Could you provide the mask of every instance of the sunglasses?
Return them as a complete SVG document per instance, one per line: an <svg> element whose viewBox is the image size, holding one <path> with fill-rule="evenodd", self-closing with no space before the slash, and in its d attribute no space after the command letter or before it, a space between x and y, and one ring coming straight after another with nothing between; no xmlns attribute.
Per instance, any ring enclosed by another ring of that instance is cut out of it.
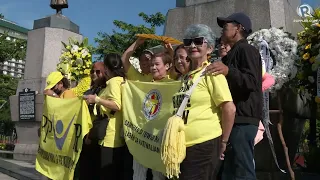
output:
<svg viewBox="0 0 320 180"><path fill-rule="evenodd" d="M197 38L189 39L183 39L184 46L191 46L192 44L193 42L195 46L201 46L205 43L207 42L204 37L195 37Z"/></svg>
<svg viewBox="0 0 320 180"><path fill-rule="evenodd" d="M101 73L101 71L99 70L92 70L91 69L90 74L92 74L96 73L97 75Z"/></svg>

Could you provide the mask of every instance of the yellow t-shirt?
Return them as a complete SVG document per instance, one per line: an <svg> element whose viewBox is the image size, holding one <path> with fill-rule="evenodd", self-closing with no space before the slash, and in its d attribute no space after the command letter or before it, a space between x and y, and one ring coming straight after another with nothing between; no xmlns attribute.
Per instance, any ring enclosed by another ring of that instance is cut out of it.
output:
<svg viewBox="0 0 320 180"><path fill-rule="evenodd" d="M185 122L186 147L188 147L219 137L222 133L220 122L221 118L221 110L219 106L222 102L233 101L226 78L222 75L213 76L209 75L205 75L200 81L192 93L186 108L183 114L183 118ZM173 96L173 105L176 111L180 106L184 98L185 92L189 90L196 79L200 76L200 72L204 67L210 63L206 62L202 66L202 67L196 70L190 72L186 75L182 77L182 85L178 93Z"/></svg>
<svg viewBox="0 0 320 180"><path fill-rule="evenodd" d="M122 135L123 131L123 120L121 108L122 105L121 100L122 97L121 92L121 87L124 80L122 77L114 77L107 81L106 84L107 86L99 96L100 98L113 101L120 109L120 111L117 111L113 114L111 114L111 110L103 107L101 105L101 112L105 113L109 118L109 121L106 132L106 135L103 141L103 146L112 148L121 147L125 145L125 143L124 139Z"/></svg>
<svg viewBox="0 0 320 180"><path fill-rule="evenodd" d="M145 82L149 82L152 81L153 78L151 74L145 74L141 73L138 71L130 64L130 66L127 73L126 74L128 80L139 81Z"/></svg>
<svg viewBox="0 0 320 180"><path fill-rule="evenodd" d="M60 98L64 99L67 98L75 98L76 96L74 92L70 89L68 89L64 91L60 96Z"/></svg>
<svg viewBox="0 0 320 180"><path fill-rule="evenodd" d="M163 79L159 80L154 80L153 78L151 82L165 82L176 81L169 76L171 75L166 75Z"/></svg>

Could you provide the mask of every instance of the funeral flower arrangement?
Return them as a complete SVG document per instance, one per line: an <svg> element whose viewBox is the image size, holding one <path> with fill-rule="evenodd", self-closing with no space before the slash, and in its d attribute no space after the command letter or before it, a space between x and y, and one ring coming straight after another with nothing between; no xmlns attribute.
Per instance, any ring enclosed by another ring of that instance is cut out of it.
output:
<svg viewBox="0 0 320 180"><path fill-rule="evenodd" d="M91 80L90 76L90 72L92 68L92 57L91 53L93 48L88 44L88 38L84 38L82 42L80 42L73 38L69 38L69 44L62 42L64 49L60 57L60 61L57 65L57 70L64 74L70 81L76 82L77 86L72 89L77 96L81 96L86 91L90 88Z"/></svg>
<svg viewBox="0 0 320 180"><path fill-rule="evenodd" d="M255 32L247 38L248 42L259 49L261 41L265 40L268 44L271 60L268 65L272 68L267 72L272 75L275 79L275 84L270 90L274 92L281 89L284 84L294 77L295 77L297 70L294 65L297 58L297 44L294 39L289 33L285 32L281 29L275 27L268 29L262 29Z"/></svg>
<svg viewBox="0 0 320 180"><path fill-rule="evenodd" d="M58 71L63 72L61 73L67 74L70 79L78 81L83 78L89 75L90 75L90 71L92 67L92 57L90 51L92 47L88 45L88 39L86 38L81 42L78 41L72 38L69 38L69 43L68 45L63 42L62 43L64 47L64 49L60 57L60 62L58 65Z"/></svg>
<svg viewBox="0 0 320 180"><path fill-rule="evenodd" d="M320 95L318 92L320 88L320 84L316 84L320 79L320 9L317 9L312 17L306 18L302 23L304 30L298 33L298 38L299 44L298 48L299 52L299 58L296 63L298 70L296 77L294 82L296 87L298 88L299 92L308 97L308 99L317 102L315 103L320 103Z"/></svg>

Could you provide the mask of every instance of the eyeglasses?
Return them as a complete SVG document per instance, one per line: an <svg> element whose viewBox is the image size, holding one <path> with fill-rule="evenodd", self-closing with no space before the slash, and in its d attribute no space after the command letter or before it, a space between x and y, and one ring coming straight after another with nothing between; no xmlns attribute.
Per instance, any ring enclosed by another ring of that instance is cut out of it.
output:
<svg viewBox="0 0 320 180"><path fill-rule="evenodd" d="M97 75L101 73L101 71L99 70L92 70L91 69L90 74L92 74L96 73Z"/></svg>
<svg viewBox="0 0 320 180"><path fill-rule="evenodd" d="M183 39L183 42L185 46L191 46L191 45L193 42L195 46L200 46L207 42L204 37L195 37L197 38L189 39Z"/></svg>

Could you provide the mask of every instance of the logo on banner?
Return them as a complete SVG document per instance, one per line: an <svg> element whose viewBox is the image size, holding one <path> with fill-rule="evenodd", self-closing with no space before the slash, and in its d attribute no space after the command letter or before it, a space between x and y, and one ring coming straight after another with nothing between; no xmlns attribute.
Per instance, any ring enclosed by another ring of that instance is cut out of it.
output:
<svg viewBox="0 0 320 180"><path fill-rule="evenodd" d="M146 119L151 120L153 120L159 114L161 107L162 103L162 99L161 94L158 90L152 90L148 92L143 102L143 113Z"/></svg>
<svg viewBox="0 0 320 180"><path fill-rule="evenodd" d="M69 123L67 127L64 127L64 125L62 121L63 120L58 120L55 125L54 137L56 144L57 148L60 150L62 150L64 144L69 132L73 121L74 121L75 117L75 114L72 119ZM63 134L63 130L65 129L65 131ZM59 134L62 137L58 137ZM54 119L52 120L54 121ZM52 122L54 123L56 122Z"/></svg>
<svg viewBox="0 0 320 180"><path fill-rule="evenodd" d="M304 18L308 17L312 17L312 16L314 12L312 7L308 4L303 4L297 7L297 13L300 17Z"/></svg>

